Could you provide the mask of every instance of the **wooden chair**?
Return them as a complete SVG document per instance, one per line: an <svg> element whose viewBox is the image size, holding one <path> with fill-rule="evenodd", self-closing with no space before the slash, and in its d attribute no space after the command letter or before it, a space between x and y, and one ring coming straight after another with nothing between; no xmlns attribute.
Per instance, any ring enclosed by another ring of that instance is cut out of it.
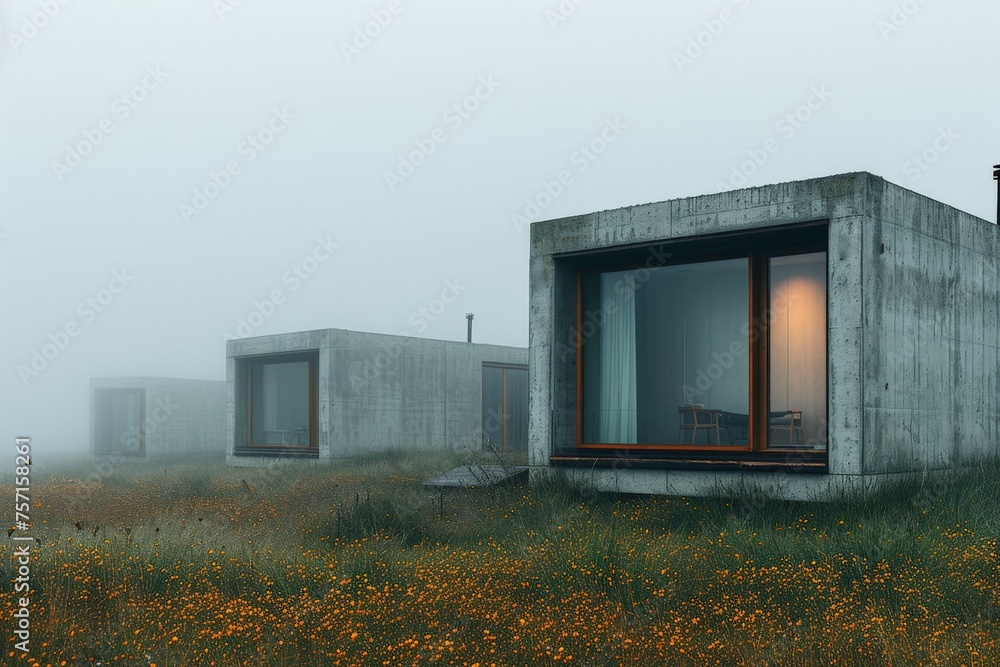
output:
<svg viewBox="0 0 1000 667"><path fill-rule="evenodd" d="M802 410L786 410L786 411L769 412L769 425L770 431L781 430L787 431L788 436L787 445L802 444Z"/></svg>
<svg viewBox="0 0 1000 667"><path fill-rule="evenodd" d="M706 442L714 429L716 444L720 444L720 430L719 417L721 410L705 408L700 404L678 406L678 411L681 415L681 421L679 427L679 438L682 442L686 440L684 432L691 431L691 437L690 444L695 444L698 432L706 431Z"/></svg>

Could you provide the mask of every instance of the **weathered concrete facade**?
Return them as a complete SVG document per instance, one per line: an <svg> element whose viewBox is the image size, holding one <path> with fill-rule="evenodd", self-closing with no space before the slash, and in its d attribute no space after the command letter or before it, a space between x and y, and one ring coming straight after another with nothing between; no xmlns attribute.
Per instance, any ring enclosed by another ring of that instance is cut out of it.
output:
<svg viewBox="0 0 1000 667"><path fill-rule="evenodd" d="M817 499L929 470L957 468L1000 455L1000 234L996 225L863 172L637 206L533 224L531 237L530 294L530 383L529 457L533 477L553 469L552 456L579 457L578 465L564 465L567 474L603 490L682 495L705 495L753 488L781 498ZM668 461L653 465L630 453L600 458L577 448L577 358L564 350L576 337L578 265L566 260L606 249L655 246L666 250L679 241L794 226L802 223L825 223L827 243L827 465L819 474L802 474L791 467L763 472L738 462L729 466L675 465Z"/></svg>
<svg viewBox="0 0 1000 667"><path fill-rule="evenodd" d="M93 456L102 458L115 457L130 461L147 461L186 460L202 458L223 460L225 453L225 382L154 377L124 377L120 378L92 378L90 382L90 449Z"/></svg>
<svg viewBox="0 0 1000 667"><path fill-rule="evenodd" d="M227 462L232 465L253 466L266 465L276 457L296 455L295 447L256 448L251 445L253 425L251 394L253 368L270 360L299 359L313 363L315 415L313 426L304 427L312 441L296 454L305 460L329 460L388 450L444 451L465 448L479 449L483 431L483 364L527 366L527 349L328 329L234 340L227 343Z"/></svg>

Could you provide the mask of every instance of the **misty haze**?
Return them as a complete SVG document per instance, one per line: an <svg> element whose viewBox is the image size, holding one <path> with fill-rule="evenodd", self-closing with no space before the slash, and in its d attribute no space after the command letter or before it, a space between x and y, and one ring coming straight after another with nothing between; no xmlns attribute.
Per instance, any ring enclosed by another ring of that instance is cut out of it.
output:
<svg viewBox="0 0 1000 667"><path fill-rule="evenodd" d="M997 461L1000 450L1000 191L999 91L990 74L1000 9L984 0L805 3L720 0L710 3L566 0L460 3L175 0L138 3L9 0L0 9L0 272L3 296L0 488L8 541L1 543L3 665L557 664L1000 664Z"/></svg>

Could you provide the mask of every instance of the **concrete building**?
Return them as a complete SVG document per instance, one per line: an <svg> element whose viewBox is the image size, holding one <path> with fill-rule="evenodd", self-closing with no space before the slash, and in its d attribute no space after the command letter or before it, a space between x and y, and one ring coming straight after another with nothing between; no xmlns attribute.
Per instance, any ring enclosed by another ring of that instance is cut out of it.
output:
<svg viewBox="0 0 1000 667"><path fill-rule="evenodd" d="M529 458L533 477L557 467L600 490L701 496L755 489L776 498L821 499L929 470L963 467L1000 454L1000 319L1000 234L996 225L867 174L855 173L618 209L532 224L530 278L530 415Z"/></svg>
<svg viewBox="0 0 1000 667"><path fill-rule="evenodd" d="M479 449L488 437L500 449L525 451L527 442L527 349L355 332L332 329L232 340L227 343L227 462L232 465L264 465L277 456L328 460L387 450L441 450Z"/></svg>
<svg viewBox="0 0 1000 667"><path fill-rule="evenodd" d="M90 447L92 455L100 458L111 457L134 461L190 460L200 458L214 458L222 462L225 454L225 382L152 377L126 377L122 378L92 378L90 382Z"/></svg>

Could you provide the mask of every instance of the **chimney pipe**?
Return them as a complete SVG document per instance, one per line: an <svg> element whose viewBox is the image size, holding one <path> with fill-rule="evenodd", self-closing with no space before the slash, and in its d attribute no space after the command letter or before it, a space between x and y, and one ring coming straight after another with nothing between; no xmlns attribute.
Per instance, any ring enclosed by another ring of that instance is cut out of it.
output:
<svg viewBox="0 0 1000 667"><path fill-rule="evenodd" d="M998 182L997 205L997 224L1000 225L1000 165L994 165L993 179Z"/></svg>
<svg viewBox="0 0 1000 667"><path fill-rule="evenodd" d="M472 344L472 336L474 313L466 313L466 317L468 322L467 335L467 342Z"/></svg>

